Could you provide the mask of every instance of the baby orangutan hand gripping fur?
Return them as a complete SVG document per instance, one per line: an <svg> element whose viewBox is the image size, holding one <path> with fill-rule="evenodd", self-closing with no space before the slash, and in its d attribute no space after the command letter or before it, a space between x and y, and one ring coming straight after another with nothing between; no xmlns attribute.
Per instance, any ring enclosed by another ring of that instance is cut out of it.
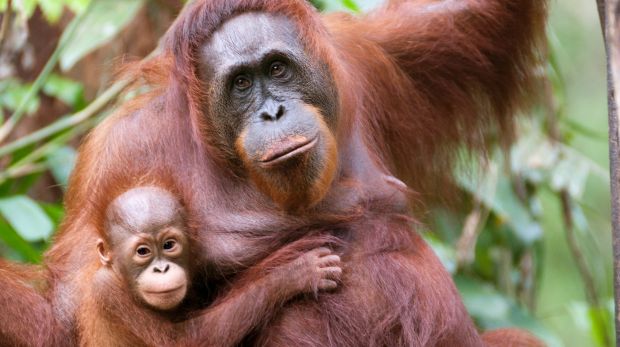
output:
<svg viewBox="0 0 620 347"><path fill-rule="evenodd" d="M113 200L105 213L104 238L98 240L97 247L102 266L94 272L94 280L85 285L90 294L82 305L79 322L84 331L79 340L82 346L160 346L185 345L189 342L207 346L230 346L239 343L252 329L268 320L273 309L299 294L336 289L341 275L340 258L325 247L316 247L308 251L301 250L316 246L321 240L302 240L280 250L261 263L258 269L272 269L268 272L248 270L224 296L194 318L188 318L188 297L192 298L192 282L200 279L201 270L193 268L192 257L184 210L178 199L166 190L154 187L143 187L130 189Z"/></svg>

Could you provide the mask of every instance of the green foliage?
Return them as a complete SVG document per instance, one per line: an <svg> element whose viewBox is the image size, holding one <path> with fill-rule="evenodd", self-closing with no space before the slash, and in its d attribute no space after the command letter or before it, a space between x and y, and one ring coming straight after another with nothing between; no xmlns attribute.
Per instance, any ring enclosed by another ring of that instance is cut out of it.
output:
<svg viewBox="0 0 620 347"><path fill-rule="evenodd" d="M14 259L36 263L41 260L41 250L37 249L35 245L26 241L4 220L0 219L0 238L10 251L7 255Z"/></svg>
<svg viewBox="0 0 620 347"><path fill-rule="evenodd" d="M0 107L9 110L15 110L24 100L32 84L24 84L18 80L12 78L8 78L0 81ZM33 114L39 107L39 98L36 96L26 101L26 114Z"/></svg>
<svg viewBox="0 0 620 347"><path fill-rule="evenodd" d="M313 5L319 9L324 12L331 12L344 11L348 12L357 13L362 11L366 11L379 6L384 2L380 0L312 0Z"/></svg>
<svg viewBox="0 0 620 347"><path fill-rule="evenodd" d="M562 345L559 339L551 333L525 309L516 303L515 300L499 292L489 284L466 277L460 276L456 276L454 279L459 290L464 299L464 303L470 313L476 322L478 326L486 330L495 329L505 327L520 327L529 331L544 339L549 347L556 347Z"/></svg>
<svg viewBox="0 0 620 347"><path fill-rule="evenodd" d="M86 8L91 0L23 0L19 1L13 1L13 9L29 18L30 18L38 5L39 7L48 21L55 23L59 20L64 10L65 6L75 13L80 13ZM0 0L0 11L5 11L9 0ZM113 1L123 1L121 0L110 0Z"/></svg>
<svg viewBox="0 0 620 347"><path fill-rule="evenodd" d="M46 157L46 161L48 165L53 176L58 183L64 187L67 185L69 177L74 166L77 158L77 154L75 150L71 147L67 146L63 146L52 152Z"/></svg>
<svg viewBox="0 0 620 347"><path fill-rule="evenodd" d="M48 78L42 89L45 94L61 101L75 110L80 110L86 106L86 101L84 98L84 88L80 83L61 76L56 74L51 74Z"/></svg>
<svg viewBox="0 0 620 347"><path fill-rule="evenodd" d="M74 39L70 41L60 56L60 66L63 71L67 71L84 56L113 39L135 16L137 12L144 4L146 0L93 0L91 7L82 20L76 31Z"/></svg>
<svg viewBox="0 0 620 347"><path fill-rule="evenodd" d="M49 237L52 233L54 227L50 219L41 207L31 199L24 195L17 195L8 198L0 199L0 213L23 239L30 242L43 240Z"/></svg>

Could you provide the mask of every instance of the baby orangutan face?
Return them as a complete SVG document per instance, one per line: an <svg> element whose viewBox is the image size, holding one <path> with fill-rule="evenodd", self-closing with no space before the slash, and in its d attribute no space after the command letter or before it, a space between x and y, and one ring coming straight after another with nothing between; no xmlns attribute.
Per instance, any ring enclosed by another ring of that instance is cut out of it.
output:
<svg viewBox="0 0 620 347"><path fill-rule="evenodd" d="M98 239L97 248L102 264L113 271L129 288L135 297L153 309L165 311L178 307L186 296L189 283L189 252L183 208L177 198L167 191L157 187L142 187L129 190L118 197L111 203L106 212L105 229L108 241Z"/></svg>

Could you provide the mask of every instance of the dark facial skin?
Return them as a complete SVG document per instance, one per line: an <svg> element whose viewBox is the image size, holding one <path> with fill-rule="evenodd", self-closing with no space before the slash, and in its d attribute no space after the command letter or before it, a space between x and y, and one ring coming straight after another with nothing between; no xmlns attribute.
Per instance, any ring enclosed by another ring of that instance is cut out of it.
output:
<svg viewBox="0 0 620 347"><path fill-rule="evenodd" d="M335 88L327 67L307 55L294 29L295 25L284 17L262 13L246 13L226 21L203 46L200 63L201 73L209 94L205 112L211 139L215 139L220 149L234 162L241 162L259 188L284 207L294 209L299 205L311 205L323 197L334 176L337 165L337 157L334 134L337 123L337 100Z"/></svg>
<svg viewBox="0 0 620 347"><path fill-rule="evenodd" d="M124 280L136 297L152 308L164 311L176 308L184 299L188 289L189 280L188 276L189 250L186 236L183 209L178 200L170 193L162 189L153 187L134 188L122 194L111 203L106 212L106 230L109 242L100 239L97 246L104 270L112 270Z"/></svg>

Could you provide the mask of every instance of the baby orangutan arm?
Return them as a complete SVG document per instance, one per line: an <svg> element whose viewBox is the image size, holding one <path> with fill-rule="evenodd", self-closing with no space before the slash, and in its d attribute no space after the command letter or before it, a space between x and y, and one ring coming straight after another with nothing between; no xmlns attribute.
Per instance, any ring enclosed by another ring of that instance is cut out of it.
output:
<svg viewBox="0 0 620 347"><path fill-rule="evenodd" d="M256 327L268 321L275 312L287 301L300 294L308 294L315 293L321 290L332 290L337 288L342 272L339 256L334 254L327 247L320 247L300 253L294 249L306 241L299 241L280 250L259 264L248 270L239 281L235 283L228 293L203 312L191 322L188 331L188 341L184 345L217 346L235 346L249 333Z"/></svg>

